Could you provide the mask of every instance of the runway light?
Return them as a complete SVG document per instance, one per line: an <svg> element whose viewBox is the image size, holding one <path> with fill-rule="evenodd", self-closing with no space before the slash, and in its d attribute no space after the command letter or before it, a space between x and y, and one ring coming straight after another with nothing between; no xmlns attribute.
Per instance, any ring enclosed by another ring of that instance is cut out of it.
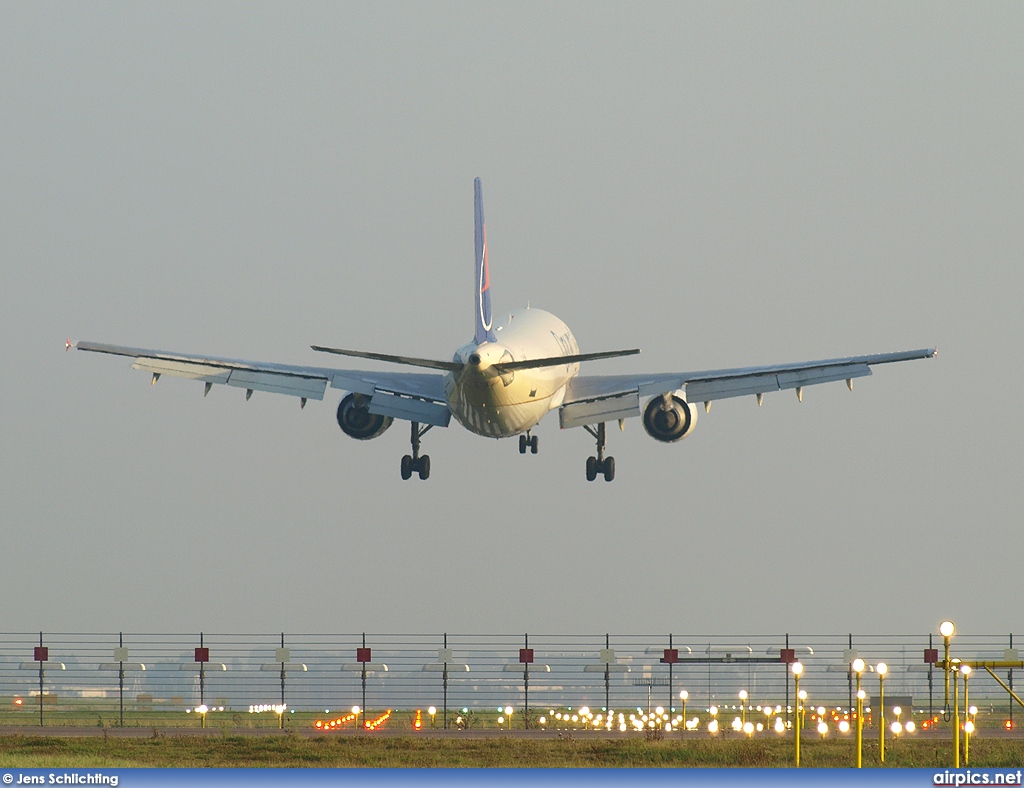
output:
<svg viewBox="0 0 1024 788"><path fill-rule="evenodd" d="M1012 730L1014 726L1012 720L1006 720L1004 723L1004 728L1007 730Z"/></svg>
<svg viewBox="0 0 1024 788"><path fill-rule="evenodd" d="M14 705L19 706L23 705L23 699L21 698L16 698L14 701Z"/></svg>
<svg viewBox="0 0 1024 788"><path fill-rule="evenodd" d="M782 717L776 717L776 721L774 725L774 730L779 734L783 734L785 731L785 724Z"/></svg>
<svg viewBox="0 0 1024 788"><path fill-rule="evenodd" d="M712 719L708 724L708 732L712 734L716 734L719 728L717 719Z"/></svg>
<svg viewBox="0 0 1024 788"><path fill-rule="evenodd" d="M939 628L939 632L944 638L952 637L955 632L955 627L952 622L947 620L941 623Z"/></svg>
<svg viewBox="0 0 1024 788"><path fill-rule="evenodd" d="M823 737L828 733L828 725L823 721L818 724L817 728L817 732Z"/></svg>
<svg viewBox="0 0 1024 788"><path fill-rule="evenodd" d="M383 725L390 717L393 711L389 709L377 718L371 721L364 721L364 728L372 731Z"/></svg>
<svg viewBox="0 0 1024 788"><path fill-rule="evenodd" d="M964 724L964 729L967 734L972 734L975 730L975 726L973 722L969 720Z"/></svg>
<svg viewBox="0 0 1024 788"><path fill-rule="evenodd" d="M845 719L839 722L838 728L840 732L845 734L850 731L850 723Z"/></svg>
<svg viewBox="0 0 1024 788"><path fill-rule="evenodd" d="M314 723L314 727L318 730L336 730L342 727L347 723L357 719L357 715L351 713L328 721L318 720Z"/></svg>
<svg viewBox="0 0 1024 788"><path fill-rule="evenodd" d="M905 726L905 731L908 733L913 733L916 729L915 723L912 721L908 721Z"/></svg>
<svg viewBox="0 0 1024 788"><path fill-rule="evenodd" d="M893 722L890 728L894 736L898 736L903 731L903 727L900 722L896 721L897 722Z"/></svg>
<svg viewBox="0 0 1024 788"><path fill-rule="evenodd" d="M414 730L418 731L422 729L422 710L416 709L413 725Z"/></svg>

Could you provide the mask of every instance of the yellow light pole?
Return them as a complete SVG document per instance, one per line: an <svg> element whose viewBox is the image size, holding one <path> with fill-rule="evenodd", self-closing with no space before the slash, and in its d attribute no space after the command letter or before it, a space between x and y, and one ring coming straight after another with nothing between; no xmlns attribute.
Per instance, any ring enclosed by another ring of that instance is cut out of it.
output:
<svg viewBox="0 0 1024 788"><path fill-rule="evenodd" d="M687 716L686 705L688 697L688 691L684 689L680 691L679 696L681 700L682 704L682 708L683 728L684 732L687 728Z"/></svg>
<svg viewBox="0 0 1024 788"><path fill-rule="evenodd" d="M883 662L876 665L876 671L879 677L880 692L879 705L879 734L880 756L880 763L884 764L885 758L885 718L884 681L887 670L887 665Z"/></svg>
<svg viewBox="0 0 1024 788"><path fill-rule="evenodd" d="M964 742L964 766L969 765L969 746L970 734L973 730L974 726L970 718L969 705L968 681L972 668L968 665L962 665L960 671L963 675L964 685L965 731Z"/></svg>
<svg viewBox="0 0 1024 788"><path fill-rule="evenodd" d="M866 666L863 659L858 658L853 661L851 666L856 676L857 703L856 710L856 768L862 768L863 732L863 704L864 694L861 688L861 676Z"/></svg>
<svg viewBox="0 0 1024 788"><path fill-rule="evenodd" d="M795 766L800 767L800 730L802 726L800 712L801 706L799 684L800 677L803 671L803 665L799 662L794 662L792 666L792 671L794 676L796 699L796 724L794 725L795 743Z"/></svg>
<svg viewBox="0 0 1024 788"><path fill-rule="evenodd" d="M953 686L953 722L954 768L960 768L960 728L959 705L958 689L959 685L959 666L956 661L951 666Z"/></svg>
<svg viewBox="0 0 1024 788"><path fill-rule="evenodd" d="M740 690L738 694L741 704L741 724L745 726L746 720L746 706L748 695L747 690Z"/></svg>
<svg viewBox="0 0 1024 788"><path fill-rule="evenodd" d="M969 759L968 760L969 741L970 737L975 731L976 726L977 706L971 706L966 709L966 713L968 718L964 725L965 735L965 765L968 765Z"/></svg>

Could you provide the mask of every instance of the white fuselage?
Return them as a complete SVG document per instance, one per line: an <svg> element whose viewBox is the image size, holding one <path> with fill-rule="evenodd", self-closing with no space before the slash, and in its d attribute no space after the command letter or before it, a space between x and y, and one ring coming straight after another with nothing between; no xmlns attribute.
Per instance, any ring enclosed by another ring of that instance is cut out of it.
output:
<svg viewBox="0 0 1024 788"><path fill-rule="evenodd" d="M533 428L547 412L561 405L567 382L579 372L579 363L516 370L501 374L491 366L505 362L541 359L579 354L579 348L573 335L564 322L546 311L528 308L512 312L507 323L495 329L496 342L470 343L457 350L454 360L464 365L459 372L449 373L445 380L446 401L455 419L470 431L486 437L501 438L515 435Z"/></svg>

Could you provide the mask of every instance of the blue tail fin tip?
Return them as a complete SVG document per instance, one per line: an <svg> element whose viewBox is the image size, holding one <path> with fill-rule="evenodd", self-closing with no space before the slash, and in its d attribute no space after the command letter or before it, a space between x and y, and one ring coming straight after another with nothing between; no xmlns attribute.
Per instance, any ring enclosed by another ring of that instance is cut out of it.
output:
<svg viewBox="0 0 1024 788"><path fill-rule="evenodd" d="M482 195L482 187L480 178L476 178L474 182L475 232L475 261L474 265L476 278L475 297L475 321L476 325L475 340L478 344L488 341L494 342L496 338L493 331L488 257Z"/></svg>

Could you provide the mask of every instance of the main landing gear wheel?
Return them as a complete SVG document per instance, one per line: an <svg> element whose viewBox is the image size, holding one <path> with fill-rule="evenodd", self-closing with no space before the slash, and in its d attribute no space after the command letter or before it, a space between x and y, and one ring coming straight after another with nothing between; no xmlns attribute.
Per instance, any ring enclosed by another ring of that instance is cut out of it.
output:
<svg viewBox="0 0 1024 788"><path fill-rule="evenodd" d="M412 455L404 455L401 461L401 478L408 481L414 473L418 473L420 479L425 480L429 478L430 472L430 459L428 455L419 456L420 438L430 429L432 425L428 425L422 430L417 422L412 422L411 435Z"/></svg>
<svg viewBox="0 0 1024 788"><path fill-rule="evenodd" d="M597 456L588 457L586 463L586 477L588 481L594 481L598 475L603 475L606 482L613 481L615 474L615 466L614 457L604 457L605 443L605 424L600 422L595 430L588 425L584 427L597 439Z"/></svg>
<svg viewBox="0 0 1024 788"><path fill-rule="evenodd" d="M538 453L538 436L531 436L528 431L526 434L521 434L519 437L519 452L522 454L526 454L528 447L533 455Z"/></svg>
<svg viewBox="0 0 1024 788"><path fill-rule="evenodd" d="M401 466L401 476L403 480L409 480L414 472L418 473L420 479L425 480L429 478L430 466L430 459L428 454L414 459L411 455L406 455L402 457Z"/></svg>
<svg viewBox="0 0 1024 788"><path fill-rule="evenodd" d="M615 471L615 466L614 457L609 456L601 460L593 456L587 458L586 467L586 477L588 481L594 481L598 475L603 475L605 480L609 482L614 479Z"/></svg>

